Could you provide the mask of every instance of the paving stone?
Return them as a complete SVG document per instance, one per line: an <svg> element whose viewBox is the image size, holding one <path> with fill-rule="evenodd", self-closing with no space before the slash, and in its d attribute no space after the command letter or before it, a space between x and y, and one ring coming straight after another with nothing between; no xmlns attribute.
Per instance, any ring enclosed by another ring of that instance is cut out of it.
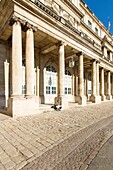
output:
<svg viewBox="0 0 113 170"><path fill-rule="evenodd" d="M10 161L5 164L4 165L7 170L9 170L15 167L16 164L12 161Z"/></svg>
<svg viewBox="0 0 113 170"><path fill-rule="evenodd" d="M6 170L2 163L0 163L0 170Z"/></svg>
<svg viewBox="0 0 113 170"><path fill-rule="evenodd" d="M79 143L85 139L87 139L89 135L105 124L109 123L109 119L105 121L103 121L98 124L98 120L102 119L109 116L113 114L113 101L108 102L104 102L100 104L96 105L94 104L83 107L73 105L73 108L59 112L53 111L47 112L32 116L28 116L15 119L8 119L0 122L0 159L4 159L9 156L12 161L16 165L11 168L17 168L25 166L29 160L36 155L40 157L41 154L43 154L49 150L52 150L43 158L42 163L44 163L51 167L58 161L62 161L63 156L66 156L70 158L70 156L74 157L75 154L79 157L74 158L73 162L71 158L70 160L64 161L63 165L66 166L65 168L61 165L55 169L62 170L70 166L70 162L73 170L75 166L74 162L78 165L80 164L80 161L84 161L84 158L90 153L92 148L96 147L96 146L100 140L103 140L104 133L102 131L100 135L95 137L89 140L89 143L93 143L87 145L88 141L82 145L81 144L81 149L75 152L74 150L78 143ZM89 129L85 131L79 131L90 124L93 126ZM38 167L36 159L33 167ZM112 131L112 126L109 127L109 132L110 134ZM96 121L98 125L94 126L93 125ZM63 151L58 153L58 150ZM48 154L52 154L49 157ZM76 132L76 137L74 136ZM59 146L55 148L54 146ZM49 160L46 160L46 156L47 158ZM108 132L107 129L106 133ZM59 144L62 143L62 145ZM69 153L72 152L72 154ZM81 155L79 155L82 154L82 158ZM112 121L112 116L111 119Z"/></svg>
<svg viewBox="0 0 113 170"><path fill-rule="evenodd" d="M6 156L8 157L2 158L0 160L3 165L11 161L10 157Z"/></svg>

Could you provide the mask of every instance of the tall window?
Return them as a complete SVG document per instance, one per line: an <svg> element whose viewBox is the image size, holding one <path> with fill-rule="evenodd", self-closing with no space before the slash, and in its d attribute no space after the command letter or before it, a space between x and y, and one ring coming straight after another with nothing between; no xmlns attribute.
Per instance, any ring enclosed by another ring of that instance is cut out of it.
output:
<svg viewBox="0 0 113 170"><path fill-rule="evenodd" d="M98 30L95 26L95 32L98 36Z"/></svg>
<svg viewBox="0 0 113 170"><path fill-rule="evenodd" d="M91 28L92 28L92 25L91 21L88 20L88 27Z"/></svg>
<svg viewBox="0 0 113 170"><path fill-rule="evenodd" d="M46 94L56 94L56 88L57 82L57 78L56 73L57 75L55 68L52 66L47 66L46 69Z"/></svg>
<svg viewBox="0 0 113 170"><path fill-rule="evenodd" d="M70 72L68 71L70 70L66 70L65 73L65 94L72 94L72 76Z"/></svg>

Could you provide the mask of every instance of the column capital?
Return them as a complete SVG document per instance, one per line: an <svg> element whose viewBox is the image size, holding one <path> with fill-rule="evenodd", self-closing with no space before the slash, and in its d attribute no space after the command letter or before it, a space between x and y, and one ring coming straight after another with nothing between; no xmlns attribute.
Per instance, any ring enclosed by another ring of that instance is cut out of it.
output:
<svg viewBox="0 0 113 170"><path fill-rule="evenodd" d="M102 68L101 66L100 70L104 70L103 66Z"/></svg>
<svg viewBox="0 0 113 170"><path fill-rule="evenodd" d="M32 29L34 33L35 32L38 30L38 27L35 26L31 24L27 21L20 18L15 15L12 15L12 16L9 21L9 25L12 26L15 22L19 22L22 26L23 31L25 32L29 29Z"/></svg>
<svg viewBox="0 0 113 170"><path fill-rule="evenodd" d="M81 51L76 54L78 57L85 54L83 53L85 52Z"/></svg>
<svg viewBox="0 0 113 170"><path fill-rule="evenodd" d="M10 18L9 23L10 27L11 26L16 22L22 23L21 22L20 18L18 18L18 17L14 15Z"/></svg>
<svg viewBox="0 0 113 170"><path fill-rule="evenodd" d="M68 45L65 43L67 42L61 41L57 44L60 46L64 45L64 46Z"/></svg>
<svg viewBox="0 0 113 170"><path fill-rule="evenodd" d="M23 28L25 32L28 30L33 30L31 31L35 32L39 29L38 28L28 22L26 22Z"/></svg>
<svg viewBox="0 0 113 170"><path fill-rule="evenodd" d="M90 60L93 62L97 62L97 60L95 59Z"/></svg>
<svg viewBox="0 0 113 170"><path fill-rule="evenodd" d="M98 60L95 62L98 64L100 64L100 61Z"/></svg>

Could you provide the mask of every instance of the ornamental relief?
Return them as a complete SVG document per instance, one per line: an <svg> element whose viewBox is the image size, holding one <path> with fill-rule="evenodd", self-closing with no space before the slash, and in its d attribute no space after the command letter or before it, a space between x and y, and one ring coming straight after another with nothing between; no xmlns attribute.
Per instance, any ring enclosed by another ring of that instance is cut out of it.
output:
<svg viewBox="0 0 113 170"><path fill-rule="evenodd" d="M53 0L44 0L44 4L50 8L56 13L58 13L56 14L62 17L72 25L75 26L76 19L72 16L66 11L58 4Z"/></svg>

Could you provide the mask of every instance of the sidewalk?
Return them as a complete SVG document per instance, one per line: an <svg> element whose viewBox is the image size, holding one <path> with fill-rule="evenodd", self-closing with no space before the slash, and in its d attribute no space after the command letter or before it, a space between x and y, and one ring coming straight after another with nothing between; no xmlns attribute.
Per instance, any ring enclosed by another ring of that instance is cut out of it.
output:
<svg viewBox="0 0 113 170"><path fill-rule="evenodd" d="M61 141L62 141L67 137L74 133L78 133L78 138L79 136L79 131L92 124L111 115L113 115L113 101L104 102L100 104L93 104L82 107L83 106L78 106L73 104L73 106L67 110L61 111L55 111L51 109L43 112L43 113L31 116L18 118L17 119L9 118L4 120L0 120L0 170L1 170L16 169L14 170L20 169L29 163L35 155L39 156L46 152L46 151L54 146L58 146L56 145Z"/></svg>
<svg viewBox="0 0 113 170"><path fill-rule="evenodd" d="M113 170L113 135L105 144L94 159L91 164L90 164L88 169L86 170Z"/></svg>

